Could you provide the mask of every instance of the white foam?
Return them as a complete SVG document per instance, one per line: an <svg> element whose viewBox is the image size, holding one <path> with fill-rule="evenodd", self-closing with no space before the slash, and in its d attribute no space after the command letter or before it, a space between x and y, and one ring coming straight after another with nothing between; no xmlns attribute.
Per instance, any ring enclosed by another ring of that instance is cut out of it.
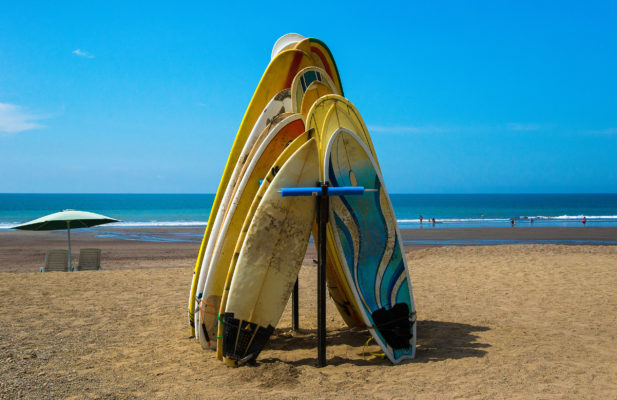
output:
<svg viewBox="0 0 617 400"><path fill-rule="evenodd" d="M106 227L112 228L119 227L175 227L180 226L184 227L197 226L204 226L208 223L205 221L124 221L106 225Z"/></svg>
<svg viewBox="0 0 617 400"><path fill-rule="evenodd" d="M480 223L485 222L498 222L509 221L509 219L503 218L435 218L436 222L462 223L469 222L476 222ZM414 223L418 223L421 221L418 219L398 219L397 222L405 224ZM431 223L431 218L424 218L422 222Z"/></svg>
<svg viewBox="0 0 617 400"><path fill-rule="evenodd" d="M515 217L515 221L527 221L531 219L538 220L542 220L571 221L580 221L584 217L589 220L617 221L617 215L602 216L584 215L579 215L544 216L523 216ZM511 218L436 218L436 222L447 223L476 223L499 222L509 222ZM399 219L396 221L400 224L421 223L418 217L413 219ZM424 218L422 223L432 223L431 218Z"/></svg>
<svg viewBox="0 0 617 400"><path fill-rule="evenodd" d="M572 215L550 216L544 216L530 217L528 218L541 219L570 220L579 220L584 217L587 219L592 219L613 220L617 220L617 215L601 216L586 215L580 214L582 215Z"/></svg>

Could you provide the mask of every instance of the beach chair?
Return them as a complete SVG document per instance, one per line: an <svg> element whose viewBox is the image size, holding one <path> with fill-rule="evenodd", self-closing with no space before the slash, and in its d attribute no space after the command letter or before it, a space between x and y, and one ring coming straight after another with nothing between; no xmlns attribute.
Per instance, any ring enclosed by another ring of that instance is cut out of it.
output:
<svg viewBox="0 0 617 400"><path fill-rule="evenodd" d="M47 251L45 259L45 265L40 268L40 272L58 271L62 271L69 272L70 270L68 266L68 250L60 249L52 249Z"/></svg>
<svg viewBox="0 0 617 400"><path fill-rule="evenodd" d="M80 249L78 265L75 268L76 271L91 270L96 270L103 269L100 262L101 256L101 250L97 248L83 248L85 249Z"/></svg>

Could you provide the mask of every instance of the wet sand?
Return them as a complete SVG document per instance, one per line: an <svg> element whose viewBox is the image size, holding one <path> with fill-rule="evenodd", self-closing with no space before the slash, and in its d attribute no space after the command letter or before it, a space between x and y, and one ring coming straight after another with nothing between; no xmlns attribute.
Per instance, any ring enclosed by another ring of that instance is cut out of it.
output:
<svg viewBox="0 0 617 400"><path fill-rule="evenodd" d="M102 249L102 264L106 269L147 268L164 268L194 265L199 249L203 228L141 228L109 229L102 226L88 230L72 230L71 235L73 265L77 263L80 248L94 247ZM506 228L406 229L401 231L407 252L438 245L440 241L464 241L472 242L476 240L515 241L553 241L558 244L580 241L581 245L588 241L607 241L617 243L617 228L589 227L584 228L526 227ZM44 262L46 250L54 248L67 249L67 231L0 231L0 272L37 272ZM147 237L160 242L150 242L119 239L118 235L133 239ZM314 248L311 244L307 251L306 261L317 258ZM108 232L120 232L114 237L109 237ZM179 239L192 241L188 242L173 241Z"/></svg>
<svg viewBox="0 0 617 400"><path fill-rule="evenodd" d="M300 332L292 332L289 306L256 366L233 369L224 366L189 336L186 320L186 304L198 243L144 243L92 237L75 233L73 247L102 247L105 270L68 273L0 273L0 398L340 398L615 398L617 394L617 290L617 246L524 245L416 248L408 252L418 316L418 358L395 366L373 354L375 345L364 346L370 335L364 330L348 330L330 302L328 306L328 367L316 369L316 271L309 251L300 275ZM0 232L0 270L21 272L38 270L46 247L65 247L65 236L59 232Z"/></svg>
<svg viewBox="0 0 617 400"><path fill-rule="evenodd" d="M611 227L569 227L565 228L557 227L535 227L493 228L432 228L428 225L422 229L412 229L400 230L404 241L413 240L486 240L547 241L608 241L617 242L617 228Z"/></svg>

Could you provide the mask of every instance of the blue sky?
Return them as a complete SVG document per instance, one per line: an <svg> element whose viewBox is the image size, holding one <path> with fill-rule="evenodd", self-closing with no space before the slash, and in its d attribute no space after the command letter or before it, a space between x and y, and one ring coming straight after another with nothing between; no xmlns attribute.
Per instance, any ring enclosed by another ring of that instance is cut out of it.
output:
<svg viewBox="0 0 617 400"><path fill-rule="evenodd" d="M107 2L0 2L0 192L214 193L239 123L266 66L275 40L289 31L320 38L330 47L338 65L346 97L357 106L370 129L389 192L426 193L617 192L617 7L614 2L409 2L364 5L356 2L329 7L299 3L244 6L236 2L229 5L157 3Z"/></svg>

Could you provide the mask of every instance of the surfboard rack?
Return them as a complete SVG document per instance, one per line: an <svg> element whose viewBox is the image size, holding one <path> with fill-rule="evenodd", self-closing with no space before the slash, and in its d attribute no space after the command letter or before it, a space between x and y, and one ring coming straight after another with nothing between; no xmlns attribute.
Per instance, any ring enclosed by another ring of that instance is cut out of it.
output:
<svg viewBox="0 0 617 400"><path fill-rule="evenodd" d="M316 187L281 188L281 197L304 196L315 196L317 199L317 212L318 234L317 242L319 245L317 249L317 321L318 329L317 342L318 358L317 367L324 367L326 363L326 248L326 229L329 216L329 196L356 195L361 195L365 193L365 188L360 186L338 187L331 187L327 181L325 182L317 182ZM298 305L298 283L296 280L292 296L292 327L296 332L299 328Z"/></svg>

